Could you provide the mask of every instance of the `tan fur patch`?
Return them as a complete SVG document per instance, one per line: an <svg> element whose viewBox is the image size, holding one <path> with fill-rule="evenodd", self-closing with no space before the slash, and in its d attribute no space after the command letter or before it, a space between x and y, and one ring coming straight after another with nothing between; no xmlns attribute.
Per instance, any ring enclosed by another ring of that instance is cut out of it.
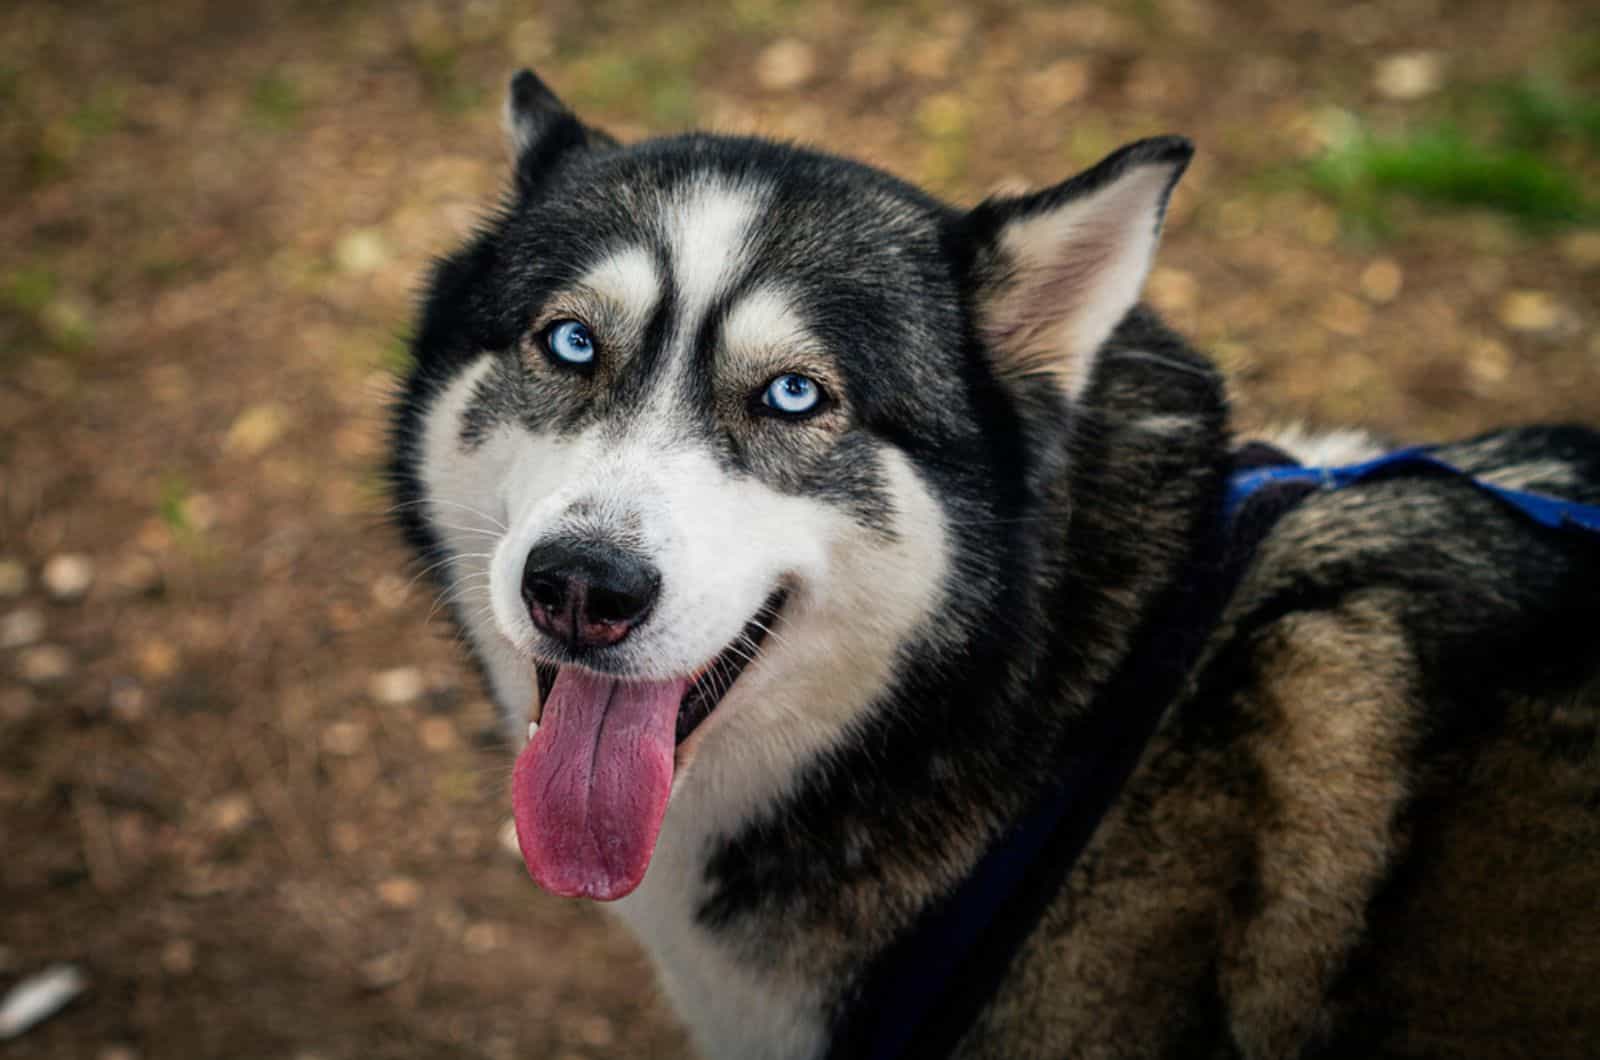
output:
<svg viewBox="0 0 1600 1060"><path fill-rule="evenodd" d="M1262 678L1248 695L1247 708L1259 725L1247 742L1261 775L1268 814L1256 839L1254 892L1245 897L1246 914L1225 933L1219 976L1237 1042L1247 1057L1291 1056L1325 1030L1323 997L1364 929L1366 907L1395 852L1397 817L1407 795L1407 764L1415 738L1415 666L1385 594L1374 592L1336 612L1289 616L1268 632L1257 654Z"/></svg>

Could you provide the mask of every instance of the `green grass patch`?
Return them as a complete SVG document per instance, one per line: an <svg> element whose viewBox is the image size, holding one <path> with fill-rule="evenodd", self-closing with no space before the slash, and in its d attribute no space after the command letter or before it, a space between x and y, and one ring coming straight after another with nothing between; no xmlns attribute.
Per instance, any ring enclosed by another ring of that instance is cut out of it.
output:
<svg viewBox="0 0 1600 1060"><path fill-rule="evenodd" d="M37 316L54 299L57 289L57 282L54 272L41 266L29 266L12 271L2 288L5 307L31 318Z"/></svg>
<svg viewBox="0 0 1600 1060"><path fill-rule="evenodd" d="M484 93L480 86L463 77L461 73L461 52L454 44L435 41L422 41L413 44L413 56L426 93L436 107L453 114L464 114L477 109L483 101Z"/></svg>
<svg viewBox="0 0 1600 1060"><path fill-rule="evenodd" d="M0 310L22 322L22 332L34 339L44 339L53 350L62 353L78 353L88 348L93 341L94 327L90 308L84 301L63 292L54 272L44 266L33 265L13 270L0 285Z"/></svg>
<svg viewBox="0 0 1600 1060"><path fill-rule="evenodd" d="M1352 228L1379 236L1390 231L1388 203L1397 194L1440 207L1495 210L1538 230L1589 223L1600 216L1600 201L1591 194L1588 174L1600 159L1600 104L1551 77L1527 77L1513 81L1467 86L1442 96L1434 114L1404 133L1379 135L1357 121L1308 169L1311 182L1336 202Z"/></svg>
<svg viewBox="0 0 1600 1060"><path fill-rule="evenodd" d="M1341 208L1376 228L1385 228L1382 196L1397 193L1448 206L1495 209L1539 227L1582 222L1596 214L1579 178L1555 163L1529 150L1486 146L1473 141L1452 127L1440 126L1398 139L1381 139L1363 133L1334 149L1312 166L1312 181L1334 197Z"/></svg>
<svg viewBox="0 0 1600 1060"><path fill-rule="evenodd" d="M192 491L188 481L181 473L169 472L163 476L159 488L157 507L159 518L176 536L185 537L192 533L193 529L187 514L187 503Z"/></svg>
<svg viewBox="0 0 1600 1060"><path fill-rule="evenodd" d="M96 92L91 100L77 108L72 114L69 120L73 128L86 139L102 136L115 131L123 125L125 110L125 93L119 89L111 88Z"/></svg>
<svg viewBox="0 0 1600 1060"><path fill-rule="evenodd" d="M1567 67L1574 77L1581 80L1600 77L1600 30L1590 30L1579 34L1568 48L1565 56Z"/></svg>
<svg viewBox="0 0 1600 1060"><path fill-rule="evenodd" d="M756 35L772 35L788 30L803 21L810 7L802 0L733 0L726 10L731 14L732 28L738 32Z"/></svg>
<svg viewBox="0 0 1600 1060"><path fill-rule="evenodd" d="M698 115L698 87L691 73L693 67L666 61L654 55L630 55L619 53L592 55L576 67L577 79L570 93L579 114L590 110L641 113L647 113L653 125L659 129L668 130L691 126Z"/></svg>
<svg viewBox="0 0 1600 1060"><path fill-rule="evenodd" d="M262 127L277 131L288 130L296 125L304 108L304 103L300 91L292 81L278 74L272 73L263 76L256 81L252 89L249 102L251 115L255 122Z"/></svg>
<svg viewBox="0 0 1600 1060"><path fill-rule="evenodd" d="M377 368L398 379L403 379L411 372L415 364L413 353L413 338L409 332L394 332L378 348L372 359Z"/></svg>
<svg viewBox="0 0 1600 1060"><path fill-rule="evenodd" d="M1556 81L1540 78L1530 78L1521 81L1493 86L1485 90L1487 105L1501 114L1501 139L1509 146L1531 151L1549 151L1576 142L1591 151L1600 150L1600 101L1573 93Z"/></svg>

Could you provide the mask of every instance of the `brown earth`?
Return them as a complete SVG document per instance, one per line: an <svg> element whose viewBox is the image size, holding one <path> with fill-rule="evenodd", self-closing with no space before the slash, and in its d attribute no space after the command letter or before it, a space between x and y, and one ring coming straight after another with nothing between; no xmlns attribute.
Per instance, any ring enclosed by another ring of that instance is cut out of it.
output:
<svg viewBox="0 0 1600 1060"><path fill-rule="evenodd" d="M530 63L591 118L629 137L699 124L792 137L863 156L970 203L992 188L1056 180L1125 140L1161 130L1191 134L1201 153L1178 196L1151 299L1233 371L1246 419L1357 420L1406 438L1434 439L1510 421L1550 417L1600 422L1600 231L1527 232L1497 215L1399 205L1396 235L1376 245L1341 237L1341 215L1295 175L1345 109L1385 128L1433 104L1378 85L1385 61L1416 50L1445 83L1518 75L1598 37L1586 4L1413 1L1338 6L1153 0L1124 7L990 2L964 9L739 0L728 10L637 3L151 4L55 1L0 8L0 980L1 989L55 960L79 962L92 988L63 1013L4 1046L6 1057L683 1056L687 1046L652 987L644 958L598 908L540 895L501 844L508 762L488 705L386 521L377 477L389 380L424 263L460 239L501 185L497 96L509 72Z"/></svg>

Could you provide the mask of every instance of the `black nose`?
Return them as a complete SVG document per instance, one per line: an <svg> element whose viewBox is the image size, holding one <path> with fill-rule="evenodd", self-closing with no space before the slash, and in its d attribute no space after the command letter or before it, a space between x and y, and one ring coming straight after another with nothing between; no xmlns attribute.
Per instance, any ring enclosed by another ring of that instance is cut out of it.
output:
<svg viewBox="0 0 1600 1060"><path fill-rule="evenodd" d="M522 595L536 628L573 648L595 648L619 643L647 614L659 595L660 574L642 558L605 543L556 541L536 546L529 554L523 572Z"/></svg>

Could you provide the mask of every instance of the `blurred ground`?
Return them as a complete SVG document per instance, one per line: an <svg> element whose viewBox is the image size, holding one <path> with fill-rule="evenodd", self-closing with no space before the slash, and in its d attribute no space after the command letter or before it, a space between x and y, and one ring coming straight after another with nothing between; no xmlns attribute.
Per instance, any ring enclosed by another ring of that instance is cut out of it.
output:
<svg viewBox="0 0 1600 1060"><path fill-rule="evenodd" d="M739 0L729 9L627 3L52 3L0 7L0 979L0 989L55 959L81 963L92 989L64 1013L5 1046L7 1057L179 1057L682 1056L685 1049L635 948L593 907L542 897L500 845L508 764L483 697L385 522L377 475L387 386L424 262L458 240L500 187L499 88L518 65L532 64L588 117L628 137L700 124L807 139L872 160L968 202L997 187L1056 180L1137 135L1179 130L1201 147L1177 199L1151 299L1232 370L1246 419L1354 420L1422 440L1540 416L1600 422L1600 234L1592 212L1534 229L1505 214L1394 200L1380 226L1307 174L1351 123L1384 133L1446 116L1482 87L1549 73L1586 109L1600 81L1600 34L1591 5L1428 0L1336 6L1153 0L1132 4L824 5ZM1597 187L1595 153L1560 127L1538 157Z"/></svg>

